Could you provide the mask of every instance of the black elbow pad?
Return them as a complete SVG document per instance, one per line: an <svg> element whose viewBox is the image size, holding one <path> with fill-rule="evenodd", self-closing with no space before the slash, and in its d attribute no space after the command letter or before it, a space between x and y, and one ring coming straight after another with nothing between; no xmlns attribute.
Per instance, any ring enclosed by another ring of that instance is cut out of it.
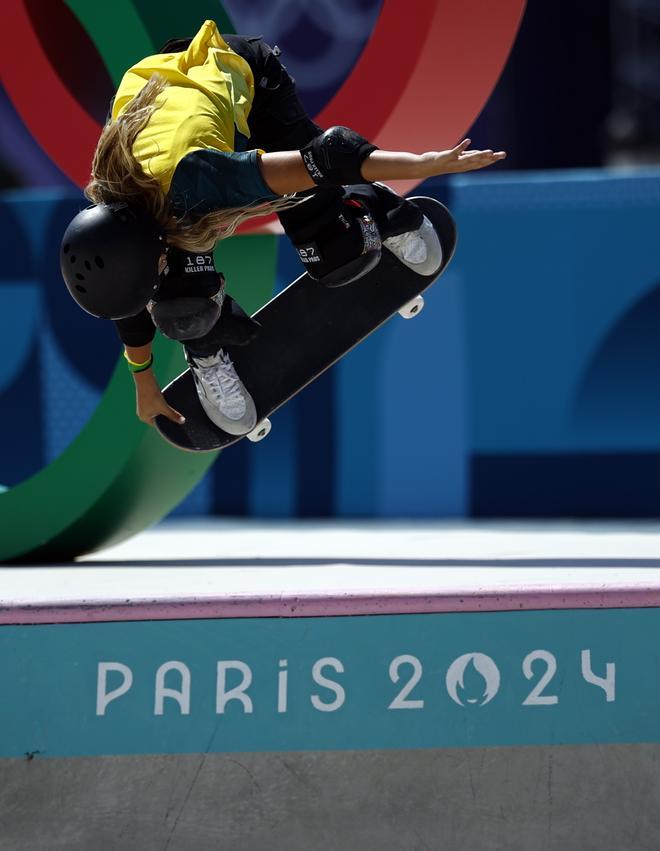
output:
<svg viewBox="0 0 660 851"><path fill-rule="evenodd" d="M319 186L337 186L364 182L361 172L361 163L378 147L348 127L336 126L330 128L303 147L301 151L304 164L313 181Z"/></svg>

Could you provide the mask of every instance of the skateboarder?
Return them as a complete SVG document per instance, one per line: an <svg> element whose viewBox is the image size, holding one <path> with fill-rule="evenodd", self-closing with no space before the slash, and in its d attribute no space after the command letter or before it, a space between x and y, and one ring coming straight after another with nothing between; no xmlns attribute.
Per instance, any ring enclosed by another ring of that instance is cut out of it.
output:
<svg viewBox="0 0 660 851"><path fill-rule="evenodd" d="M377 182L480 169L505 157L504 152L468 150L469 138L449 151L418 154L383 151L347 127L334 127L324 131L308 118L296 94L295 83L279 60L279 51L260 39L220 34L214 22L207 20L193 38L169 41L159 54L141 60L124 74L96 150L86 196L95 204L77 215L64 233L61 252L62 274L77 304L96 317L114 319L135 382L138 418L151 425L158 414L180 423L184 418L167 404L153 375L151 345L156 329L182 342L202 406L214 423L231 434L247 434L256 424L256 408L223 347L248 344L260 329L224 291L224 279L215 269L212 252L217 240L230 236L239 224L252 216L276 213L309 274L327 286L343 286L375 267L383 245L408 266L427 276L440 266L442 254L437 235L421 211Z"/></svg>

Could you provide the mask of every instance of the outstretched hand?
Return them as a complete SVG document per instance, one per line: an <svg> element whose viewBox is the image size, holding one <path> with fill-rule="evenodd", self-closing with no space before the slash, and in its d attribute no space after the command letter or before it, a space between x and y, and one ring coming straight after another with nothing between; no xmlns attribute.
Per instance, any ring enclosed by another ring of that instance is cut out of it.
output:
<svg viewBox="0 0 660 851"><path fill-rule="evenodd" d="M491 150L468 150L471 140L466 138L451 150L418 154L408 152L395 152L376 149L362 162L361 173L366 181L373 182L386 180L409 179L421 180L438 175L465 172L484 168L498 162L506 157L506 153L502 151L495 152Z"/></svg>
<svg viewBox="0 0 660 851"><path fill-rule="evenodd" d="M424 171L426 177L449 173L458 173L481 169L490 166L506 157L506 153L502 151L494 152L490 150L467 150L472 141L467 138L450 150L438 152L428 152L421 155Z"/></svg>

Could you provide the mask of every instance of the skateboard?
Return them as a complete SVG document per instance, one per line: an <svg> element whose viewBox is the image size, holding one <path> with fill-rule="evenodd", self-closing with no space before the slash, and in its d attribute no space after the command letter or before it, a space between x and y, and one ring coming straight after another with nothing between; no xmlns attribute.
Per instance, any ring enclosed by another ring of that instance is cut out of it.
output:
<svg viewBox="0 0 660 851"><path fill-rule="evenodd" d="M258 418L256 428L247 435L230 435L215 425L206 415L198 399L192 374L188 368L162 391L168 403L183 414L187 421L182 426L159 414L154 421L157 429L168 442L181 449L196 452L212 451L224 448L246 437L255 442L265 438L271 427L269 416L335 363L390 318L398 314L406 318L417 317L424 304L422 294L445 270L453 255L456 244L456 227L451 213L438 201L425 197L412 197L413 201L431 221L439 236L443 254L441 268L431 275L422 276L407 267L384 247L378 264L370 273L340 288L326 288L304 273L253 316L262 326L257 337L247 346L226 347L239 376L255 402Z"/></svg>

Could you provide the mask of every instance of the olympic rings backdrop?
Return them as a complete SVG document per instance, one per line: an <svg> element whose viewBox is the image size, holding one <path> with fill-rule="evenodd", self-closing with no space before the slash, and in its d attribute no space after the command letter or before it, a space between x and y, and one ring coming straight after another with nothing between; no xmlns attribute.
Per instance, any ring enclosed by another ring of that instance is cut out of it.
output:
<svg viewBox="0 0 660 851"><path fill-rule="evenodd" d="M405 0L325 0L261 2L193 0L180 4L141 0L92 3L87 0L6 0L0 75L5 94L2 109L4 152L17 166L49 173L57 187L37 203L28 194L0 205L0 223L7 256L0 288L13 296L13 315L1 317L7 354L0 371L2 410L13 412L3 427L0 473L8 489L0 498L2 515L0 559L69 557L127 537L172 510L199 481L216 457L190 455L174 451L134 418L130 378L117 362L119 347L111 327L85 316L68 301L58 276L57 249L62 228L83 202L78 190L87 179L91 157L112 92L127 67L174 35L191 34L206 17L218 20L221 30L263 35L282 46L284 61L298 79L304 101L321 125L346 124L388 149L439 150L455 144L474 122L501 73L521 20L525 0L505 0L485 5L479 1L417 0L413 15ZM268 458L248 495L249 469L261 449L236 448L217 465L212 481L187 504L187 511L245 512L249 500L255 513L316 515L334 513L326 479L336 467L337 440L325 441L333 430L338 391L330 377L278 416L279 437L269 438ZM247 309L255 309L299 272L283 239L264 233L239 237L218 249L218 262L231 283L231 289ZM158 379L165 382L183 367L179 346L159 338L156 349ZM268 481L284 483L274 499ZM290 461L294 443L299 462L293 471ZM43 417L53 426L44 440Z"/></svg>

